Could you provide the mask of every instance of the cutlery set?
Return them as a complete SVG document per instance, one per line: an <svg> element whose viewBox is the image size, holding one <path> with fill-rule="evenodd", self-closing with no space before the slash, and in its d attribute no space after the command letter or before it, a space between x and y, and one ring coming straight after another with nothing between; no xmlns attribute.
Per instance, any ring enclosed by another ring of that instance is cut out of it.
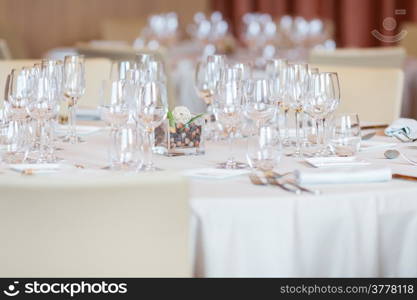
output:
<svg viewBox="0 0 417 300"><path fill-rule="evenodd" d="M252 183L255 185L263 186L270 185L278 187L285 191L292 193L298 194L305 193L309 193L315 195L321 194L321 191L308 189L297 184L294 180L288 179L282 180L288 175L292 173L279 174L275 172L271 171L265 171L262 176L258 175L254 173L249 174L249 177Z"/></svg>

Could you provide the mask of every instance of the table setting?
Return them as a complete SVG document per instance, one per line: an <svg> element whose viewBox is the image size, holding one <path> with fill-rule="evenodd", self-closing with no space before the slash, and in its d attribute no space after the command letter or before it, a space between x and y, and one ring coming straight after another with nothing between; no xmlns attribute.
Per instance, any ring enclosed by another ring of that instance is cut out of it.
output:
<svg viewBox="0 0 417 300"><path fill-rule="evenodd" d="M139 53L135 61L115 62L108 80L103 82L96 110L82 110L82 100L85 87L83 56L68 56L63 60L44 60L34 66L11 70L5 88L5 103L1 115L1 154L0 177L24 181L36 176L71 178L156 173L166 173L186 177L189 181L194 275L203 277L234 276L415 276L417 268L417 204L415 200L417 173L416 120L400 119L391 124L369 124L356 113L337 113L338 106L343 97L337 72L323 72L306 64L279 59L268 60L262 72L256 72L250 63L231 60L222 55L210 55L200 61L195 70L195 89L207 108L205 112L192 112L185 106L168 107L165 65L156 55ZM68 106L69 115L63 118L60 106ZM58 124L67 118L68 124Z"/></svg>

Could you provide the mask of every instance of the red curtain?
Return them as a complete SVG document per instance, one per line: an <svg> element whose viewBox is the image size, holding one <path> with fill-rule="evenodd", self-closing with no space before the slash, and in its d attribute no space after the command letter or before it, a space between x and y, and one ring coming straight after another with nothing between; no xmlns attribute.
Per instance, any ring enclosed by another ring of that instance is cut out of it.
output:
<svg viewBox="0 0 417 300"><path fill-rule="evenodd" d="M374 37L371 33L372 30L376 30L385 35L392 36L400 32L400 23L406 21L412 21L417 22L417 0L211 0L211 8L222 12L226 19L230 21L234 33L238 36L241 26L241 17L248 12L265 12L277 17L288 14L295 16L301 16L308 19L315 18L319 18L331 20L335 26L335 36L338 47L365 47L391 45L383 43ZM387 30L388 26L382 24L387 17L391 17L395 19L396 25L394 29Z"/></svg>

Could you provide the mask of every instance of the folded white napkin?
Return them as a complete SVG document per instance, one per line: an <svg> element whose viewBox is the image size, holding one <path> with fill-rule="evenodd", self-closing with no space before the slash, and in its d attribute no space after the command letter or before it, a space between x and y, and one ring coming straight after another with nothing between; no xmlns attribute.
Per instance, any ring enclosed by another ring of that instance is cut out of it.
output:
<svg viewBox="0 0 417 300"><path fill-rule="evenodd" d="M184 171L183 174L184 175L188 177L204 179L225 179L234 177L246 174L247 174L251 171L245 169L241 170L218 169L216 169L218 168L204 168L200 169L192 169Z"/></svg>
<svg viewBox="0 0 417 300"><path fill-rule="evenodd" d="M417 120L404 118L400 118L392 123L390 126L385 129L385 134L388 136L392 136L396 134L405 134L408 138L412 139L416 139L417 137Z"/></svg>
<svg viewBox="0 0 417 300"><path fill-rule="evenodd" d="M357 157L351 156L349 157L322 157L306 158L305 161L312 166L316 168L342 167L359 166L369 165L370 163L367 161L358 159Z"/></svg>
<svg viewBox="0 0 417 300"><path fill-rule="evenodd" d="M307 170L296 170L295 175L296 179L299 184L325 184L358 183L381 182L388 181L392 179L392 173L390 168L386 167L351 167L349 168L338 168L322 170L313 169Z"/></svg>

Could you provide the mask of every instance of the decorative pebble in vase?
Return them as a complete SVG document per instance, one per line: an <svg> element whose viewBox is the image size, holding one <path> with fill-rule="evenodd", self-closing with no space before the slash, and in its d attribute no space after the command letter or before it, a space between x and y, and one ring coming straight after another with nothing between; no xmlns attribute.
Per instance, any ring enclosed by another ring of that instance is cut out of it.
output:
<svg viewBox="0 0 417 300"><path fill-rule="evenodd" d="M155 152L169 156L194 155L201 155L205 153L204 140L204 119L203 114L196 115L192 115L186 107L182 106L178 106L172 111L168 112L166 121L159 126L155 131L155 146L154 150Z"/></svg>

